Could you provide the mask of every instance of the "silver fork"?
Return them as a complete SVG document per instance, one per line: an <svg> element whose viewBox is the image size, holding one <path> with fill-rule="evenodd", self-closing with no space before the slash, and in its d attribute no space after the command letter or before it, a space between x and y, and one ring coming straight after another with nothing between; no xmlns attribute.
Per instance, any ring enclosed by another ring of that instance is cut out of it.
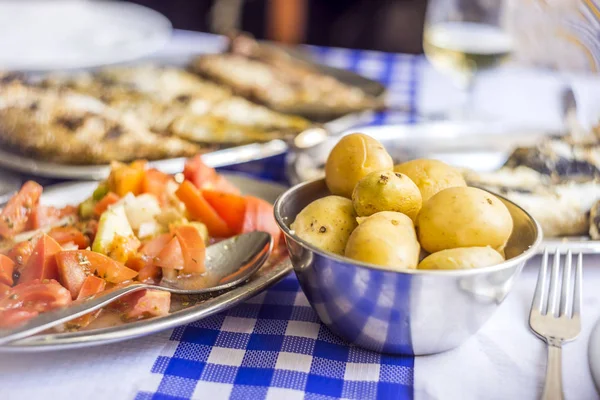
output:
<svg viewBox="0 0 600 400"><path fill-rule="evenodd" d="M560 251L557 249L554 256L549 283L547 283L548 257L548 249L544 253L530 314L529 323L532 330L543 340L547 343L548 355L545 384L542 396L542 400L559 399L564 399L562 384L562 343L576 339L581 329L582 279L583 255L579 253L575 272L574 283L572 277L572 255L570 249L567 253L565 261L562 267L562 278L560 277L561 261Z"/></svg>

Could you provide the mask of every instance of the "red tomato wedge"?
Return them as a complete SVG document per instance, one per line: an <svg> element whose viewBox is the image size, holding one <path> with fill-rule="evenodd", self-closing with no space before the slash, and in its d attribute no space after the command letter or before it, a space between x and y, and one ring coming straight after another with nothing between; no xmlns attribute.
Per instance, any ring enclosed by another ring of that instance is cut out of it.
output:
<svg viewBox="0 0 600 400"><path fill-rule="evenodd" d="M142 192L151 194L155 196L160 201L165 195L168 182L172 180L171 176L155 169L150 169L145 171L145 175L142 181Z"/></svg>
<svg viewBox="0 0 600 400"><path fill-rule="evenodd" d="M237 194L241 192L223 177L216 172L216 170L204 164L200 155L188 159L185 164L183 173L186 180L190 181L195 186L199 189L208 189L216 191Z"/></svg>
<svg viewBox="0 0 600 400"><path fill-rule="evenodd" d="M162 277L162 268L155 265L151 262L143 267L139 272L138 276L138 280L145 283L158 284Z"/></svg>
<svg viewBox="0 0 600 400"><path fill-rule="evenodd" d="M128 320L137 320L152 317L156 317L168 315L170 307L170 303L171 297L169 292L158 290L141 290L125 297L118 306L122 314L123 319Z"/></svg>
<svg viewBox="0 0 600 400"><path fill-rule="evenodd" d="M105 290L106 285L106 281L103 279L93 275L90 275L86 277L76 298L78 300L84 299L101 292Z"/></svg>
<svg viewBox="0 0 600 400"><path fill-rule="evenodd" d="M60 220L61 216L61 210L55 207L51 206L39 205L33 209L29 218L27 226L27 229L31 230L35 230L47 226Z"/></svg>
<svg viewBox="0 0 600 400"><path fill-rule="evenodd" d="M281 232L275 220L273 213L273 206L264 200L251 196L246 196L246 210L242 232L245 233L255 231L263 231L269 233L273 237L274 245L274 249L276 249L280 240Z"/></svg>
<svg viewBox="0 0 600 400"><path fill-rule="evenodd" d="M71 271L83 268L87 268L89 271L111 283L121 283L133 279L137 274L137 272L114 260L102 254L87 250L72 250L70 251L62 251L56 257L57 262L60 266L59 268L67 271Z"/></svg>
<svg viewBox="0 0 600 400"><path fill-rule="evenodd" d="M10 293L12 288L10 286L3 283L0 283L0 300L1 300L7 295Z"/></svg>
<svg viewBox="0 0 600 400"><path fill-rule="evenodd" d="M21 188L19 192L10 199L5 207L0 213L0 236L7 238L11 238L16 234L21 232L26 228L29 217L32 211L37 205L42 192L42 187L38 184L32 181L27 181Z"/></svg>
<svg viewBox="0 0 600 400"><path fill-rule="evenodd" d="M18 327L22 325L27 321L35 317L40 314L38 312L24 309L14 309L0 310L0 327L5 329L10 328L14 328Z"/></svg>
<svg viewBox="0 0 600 400"><path fill-rule="evenodd" d="M81 249L87 248L90 244L88 239L81 231L74 227L56 227L51 229L48 233L48 235L57 241L60 245L64 245L68 243L73 243Z"/></svg>
<svg viewBox="0 0 600 400"><path fill-rule="evenodd" d="M36 279L30 282L20 284L12 288L9 294L0 300L0 327L12 327L17 326L34 317L40 313L70 304L72 300L69 291L67 290L54 280L45 280L41 281Z"/></svg>
<svg viewBox="0 0 600 400"><path fill-rule="evenodd" d="M93 275L86 276L86 278L77 297L77 300L81 300L101 292L105 289L106 281ZM67 328L72 329L79 329L88 325L103 311L101 309L84 315L66 323Z"/></svg>
<svg viewBox="0 0 600 400"><path fill-rule="evenodd" d="M226 237L231 236L231 231L226 223L217 213L204 198L199 190L189 181L184 181L179 187L175 194L185 205L192 218L205 224L206 225L210 235L214 237Z"/></svg>
<svg viewBox="0 0 600 400"><path fill-rule="evenodd" d="M94 215L99 216L107 210L109 206L119 201L120 198L117 194L113 192L109 192L95 205L94 210Z"/></svg>
<svg viewBox="0 0 600 400"><path fill-rule="evenodd" d="M43 233L35 245L32 253L27 262L20 270L19 284L20 284L32 281L38 279L58 279L58 270L55 255L62 250L61 246L51 237Z"/></svg>
<svg viewBox="0 0 600 400"><path fill-rule="evenodd" d="M0 301L0 310L13 309L24 307L32 311L43 312L70 304L72 300L69 291L63 287L55 280L41 280L37 279L26 283L21 283L12 288L11 293Z"/></svg>
<svg viewBox="0 0 600 400"><path fill-rule="evenodd" d="M177 237L173 236L167 244L154 259L154 263L157 267L180 270L184 268L185 262L181 245Z"/></svg>
<svg viewBox="0 0 600 400"><path fill-rule="evenodd" d="M186 274L205 273L205 244L197 229L191 226L177 226L173 231L173 232L178 240L181 248L184 262L184 266L182 272Z"/></svg>
<svg viewBox="0 0 600 400"><path fill-rule="evenodd" d="M85 262L86 260L81 257L75 263L72 258L72 254L68 251L64 251L57 254L56 257L59 279L59 281L64 287L70 291L73 299L77 298L81 290L83 284L87 277L92 275L93 273L90 268L89 262Z"/></svg>
<svg viewBox="0 0 600 400"><path fill-rule="evenodd" d="M246 199L242 196L235 194L220 192L209 190L202 190L202 195L210 205L227 224L231 230L233 234L239 234L242 230L246 209Z"/></svg>
<svg viewBox="0 0 600 400"><path fill-rule="evenodd" d="M34 246L34 242L32 240L28 240L19 243L14 246L6 255L15 262L17 269L19 269L26 264L33 251Z"/></svg>
<svg viewBox="0 0 600 400"><path fill-rule="evenodd" d="M163 234L159 235L144 244L143 245L140 250L140 253L152 257L156 257L161 251L169 242L173 237L173 235L168 233Z"/></svg>
<svg viewBox="0 0 600 400"><path fill-rule="evenodd" d="M14 261L7 256L0 254L0 282L9 286L13 286L13 274L15 265Z"/></svg>

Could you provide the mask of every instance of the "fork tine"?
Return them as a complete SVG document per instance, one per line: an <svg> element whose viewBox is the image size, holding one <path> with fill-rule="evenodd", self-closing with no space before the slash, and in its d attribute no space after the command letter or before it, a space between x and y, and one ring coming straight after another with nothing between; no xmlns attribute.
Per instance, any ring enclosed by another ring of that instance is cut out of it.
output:
<svg viewBox="0 0 600 400"><path fill-rule="evenodd" d="M582 278L583 258L583 254L579 252L577 263L575 275L574 291L573 302L573 311L572 316L579 316L581 311L582 305Z"/></svg>
<svg viewBox="0 0 600 400"><path fill-rule="evenodd" d="M547 315L551 315L557 316L558 312L558 300L559 272L561 259L560 250L557 248L555 252L551 273L549 287L548 302Z"/></svg>
<svg viewBox="0 0 600 400"><path fill-rule="evenodd" d="M569 302L571 298L571 281L572 259L572 253L569 249L566 256L565 264L563 270L562 286L561 295L561 305L560 316L568 316L570 310L570 306Z"/></svg>
<svg viewBox="0 0 600 400"><path fill-rule="evenodd" d="M545 285L547 272L548 258L548 249L545 249L543 255L542 263L541 264L533 300L532 306L532 310L536 309L541 313L543 313L543 307L546 302L546 294Z"/></svg>

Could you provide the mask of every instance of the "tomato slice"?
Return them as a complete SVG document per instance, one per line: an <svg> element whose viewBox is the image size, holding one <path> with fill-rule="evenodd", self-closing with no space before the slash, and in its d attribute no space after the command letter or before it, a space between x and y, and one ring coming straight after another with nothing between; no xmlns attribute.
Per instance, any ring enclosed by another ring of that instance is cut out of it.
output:
<svg viewBox="0 0 600 400"><path fill-rule="evenodd" d="M76 298L78 300L84 299L101 292L105 290L106 285L106 281L103 279L93 275L88 275L85 279Z"/></svg>
<svg viewBox="0 0 600 400"><path fill-rule="evenodd" d="M180 270L184 268L185 262L181 245L177 237L173 236L171 240L167 244L154 259L154 264L159 267L163 268L174 269Z"/></svg>
<svg viewBox="0 0 600 400"><path fill-rule="evenodd" d="M77 262L71 262L73 261L68 251L64 251L57 254L56 257L59 279L59 281L63 286L69 290L73 299L77 298L87 277L93 274L88 263L87 264L83 258L78 259Z"/></svg>
<svg viewBox="0 0 600 400"><path fill-rule="evenodd" d="M43 234L37 241L34 247L31 255L28 259L26 263L20 270L19 284L32 281L36 279L59 279L55 255L62 250L61 246L51 237L45 234Z"/></svg>
<svg viewBox="0 0 600 400"><path fill-rule="evenodd" d="M31 230L35 230L47 226L60 220L61 216L61 212L58 208L51 206L46 206L40 204L32 210L31 214L28 220L27 229Z"/></svg>
<svg viewBox="0 0 600 400"><path fill-rule="evenodd" d="M153 284L158 284L162 277L162 268L155 265L151 262L142 268L139 272L138 276L138 280L141 282Z"/></svg>
<svg viewBox="0 0 600 400"><path fill-rule="evenodd" d="M119 201L120 199L119 195L113 192L108 192L94 207L94 214L95 216L99 216L107 210L109 206Z"/></svg>
<svg viewBox="0 0 600 400"><path fill-rule="evenodd" d="M77 297L77 300L81 300L87 298L103 291L106 285L106 281L93 275L86 276L86 278ZM94 320L95 320L102 311L102 308L93 312L84 315L70 321L65 324L68 329L73 330L80 329L90 324Z"/></svg>
<svg viewBox="0 0 600 400"><path fill-rule="evenodd" d="M147 318L163 316L169 314L171 296L169 292L158 290L147 289L132 293L132 294L125 296L121 302L117 306L122 313L123 320L138 320Z"/></svg>
<svg viewBox="0 0 600 400"><path fill-rule="evenodd" d="M34 240L29 240L18 243L7 253L8 257L12 259L15 263L17 270L20 270L22 266L26 264L29 258L33 252L34 244Z"/></svg>
<svg viewBox="0 0 600 400"><path fill-rule="evenodd" d="M190 181L199 189L208 189L216 191L235 194L239 194L241 192L235 186L230 183L222 176L217 173L216 170L204 164L200 155L188 159L185 164L183 173L186 180Z"/></svg>
<svg viewBox="0 0 600 400"><path fill-rule="evenodd" d="M0 213L0 236L7 238L11 238L16 234L21 232L26 228L29 217L32 211L37 205L42 192L42 187L38 184L32 181L27 181L21 188L19 192L12 197L4 208Z"/></svg>
<svg viewBox="0 0 600 400"><path fill-rule="evenodd" d="M152 257L157 257L161 250L170 242L174 235L167 233L163 234L159 235L147 242L141 247L140 252L145 255Z"/></svg>
<svg viewBox="0 0 600 400"><path fill-rule="evenodd" d="M0 254L0 283L3 283L9 286L13 286L13 274L15 265L14 261L5 255Z"/></svg>
<svg viewBox="0 0 600 400"><path fill-rule="evenodd" d="M70 251L63 251L56 255L57 264L62 265L58 268L68 271L77 271L77 269L86 268L91 272L111 283L121 283L133 279L137 274L137 272L114 260L102 254L87 250L72 250Z"/></svg>
<svg viewBox="0 0 600 400"><path fill-rule="evenodd" d="M277 248L281 235L281 231L275 220L273 212L273 206L264 200L251 196L246 196L247 205L242 232L245 233L255 231L263 231L269 233L273 237L274 249Z"/></svg>
<svg viewBox="0 0 600 400"><path fill-rule="evenodd" d="M0 283L0 300L1 300L7 295L11 292L12 288L10 286L3 283Z"/></svg>
<svg viewBox="0 0 600 400"><path fill-rule="evenodd" d="M209 190L202 190L202 195L210 205L227 224L231 230L233 234L238 234L242 231L246 209L246 199L242 196L235 194L220 192Z"/></svg>
<svg viewBox="0 0 600 400"><path fill-rule="evenodd" d="M11 293L0 301L0 310L14 309L22 307L32 311L43 312L70 304L72 300L70 292L54 280L41 280L37 279L26 283L21 283L12 288Z"/></svg>
<svg viewBox="0 0 600 400"><path fill-rule="evenodd" d="M205 270L205 244L197 229L191 226L186 226L184 225L176 227L173 231L179 242L182 252L184 263L182 272L186 274L203 273Z"/></svg>
<svg viewBox="0 0 600 400"><path fill-rule="evenodd" d="M231 231L226 223L217 213L204 198L198 189L189 181L184 181L179 187L175 194L185 205L192 218L198 221L202 222L206 225L210 235L214 237L227 237L231 236Z"/></svg>
<svg viewBox="0 0 600 400"><path fill-rule="evenodd" d="M88 239L81 231L74 227L55 227L49 231L48 235L57 241L60 245L64 245L68 243L74 243L78 248L83 249L89 246L90 244Z"/></svg>
<svg viewBox="0 0 600 400"><path fill-rule="evenodd" d="M54 280L42 280L37 279L30 282L20 284L12 288L7 296L4 296L0 301L0 327L8 328L17 326L36 316L40 313L70 304L72 300L69 291L62 287L59 283Z"/></svg>
<svg viewBox="0 0 600 400"><path fill-rule="evenodd" d="M39 315L39 313L35 311L24 309L9 309L5 310L0 310L0 328L6 329L19 327L27 321Z"/></svg>

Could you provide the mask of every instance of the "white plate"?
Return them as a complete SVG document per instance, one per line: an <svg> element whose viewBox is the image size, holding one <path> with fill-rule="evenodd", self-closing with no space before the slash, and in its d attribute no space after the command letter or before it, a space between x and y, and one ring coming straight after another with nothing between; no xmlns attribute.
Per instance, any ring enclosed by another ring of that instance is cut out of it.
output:
<svg viewBox="0 0 600 400"><path fill-rule="evenodd" d="M0 69L34 71L91 67L133 60L159 50L170 38L172 26L169 20L159 13L145 7L126 2L86 1L61 0L57 1L33 1L14 0L0 2Z"/></svg>
<svg viewBox="0 0 600 400"><path fill-rule="evenodd" d="M85 347L121 341L153 333L197 320L225 310L254 296L281 279L293 269L287 257L281 258L264 266L243 285L212 297L189 296L184 303L173 297L170 315L110 327L69 333L43 334L37 335L0 347L0 352L33 352ZM45 189L41 203L58 206L79 203L89 196L97 185L97 181L77 183L61 184ZM272 202L286 189L282 185L261 181L239 175L223 174L244 193L256 196Z"/></svg>

